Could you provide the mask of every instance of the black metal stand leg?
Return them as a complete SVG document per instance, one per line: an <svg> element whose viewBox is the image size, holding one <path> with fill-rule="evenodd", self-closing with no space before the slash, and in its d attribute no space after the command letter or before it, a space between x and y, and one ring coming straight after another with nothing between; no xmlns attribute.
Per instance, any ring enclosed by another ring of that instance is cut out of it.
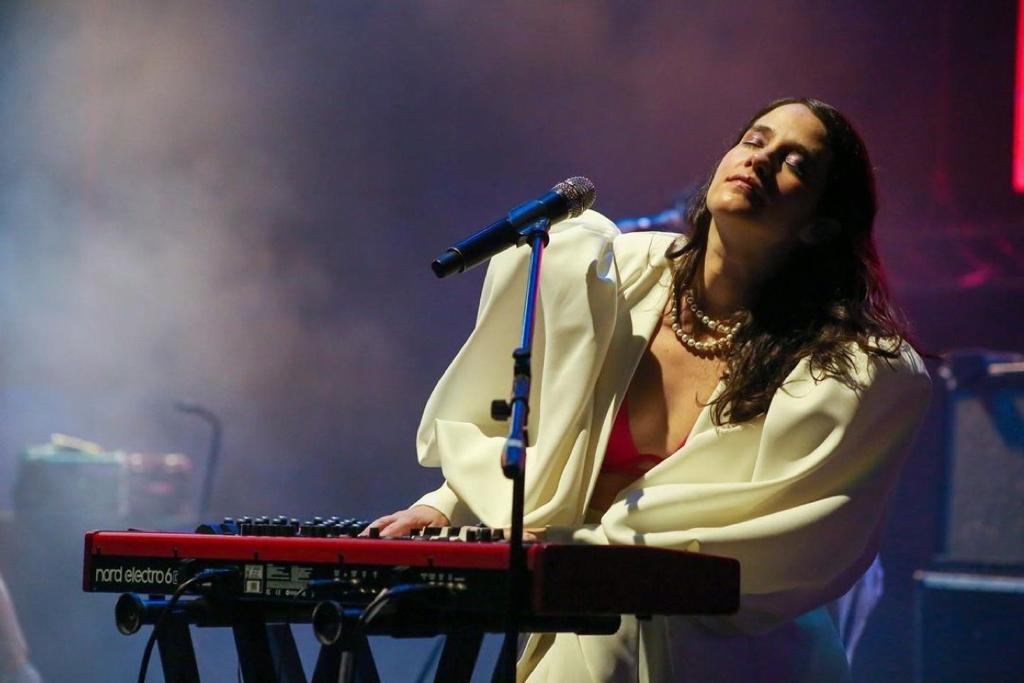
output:
<svg viewBox="0 0 1024 683"><path fill-rule="evenodd" d="M189 629L188 618L184 614L170 613L166 618L160 629L161 633L157 636L157 642L165 683L199 683L200 679Z"/></svg>
<svg viewBox="0 0 1024 683"><path fill-rule="evenodd" d="M290 625L286 624L272 624L267 626L268 639L271 657L274 662L274 669L277 673L277 683L307 683Z"/></svg>
<svg viewBox="0 0 1024 683"><path fill-rule="evenodd" d="M496 663L492 678L492 683L515 683L515 669L517 654L516 649L510 649L507 644L503 644L499 657ZM511 658L511 663L508 658Z"/></svg>
<svg viewBox="0 0 1024 683"><path fill-rule="evenodd" d="M361 634L345 634L335 643L321 647L311 683L381 683L366 636Z"/></svg>
<svg viewBox="0 0 1024 683"><path fill-rule="evenodd" d="M261 620L253 618L241 618L232 623L232 628L244 683L278 683L274 659L271 655L271 648L265 623Z"/></svg>
<svg viewBox="0 0 1024 683"><path fill-rule="evenodd" d="M330 645L323 645L320 649L312 678L310 683L338 683L340 666L341 650L340 642L337 642Z"/></svg>
<svg viewBox="0 0 1024 683"><path fill-rule="evenodd" d="M435 683L470 683L473 671L475 667L483 637L483 631L468 631L463 633L452 633L446 636L445 643L434 679Z"/></svg>
<svg viewBox="0 0 1024 683"><path fill-rule="evenodd" d="M344 683L380 683L379 675L369 645L367 637L361 633L349 634L342 638L343 645L341 659L341 669L343 673L348 671L351 678L343 678Z"/></svg>

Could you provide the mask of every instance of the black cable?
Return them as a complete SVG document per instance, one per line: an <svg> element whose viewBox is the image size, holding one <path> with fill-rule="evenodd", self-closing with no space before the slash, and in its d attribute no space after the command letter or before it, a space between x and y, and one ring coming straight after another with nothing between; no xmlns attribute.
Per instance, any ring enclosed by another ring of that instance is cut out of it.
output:
<svg viewBox="0 0 1024 683"><path fill-rule="evenodd" d="M360 629L366 626L386 607L388 602L394 598L407 594L432 590L448 590L447 587L434 584L400 584L395 586L381 590L362 611L357 621L357 625ZM425 682L431 668L438 658L444 643L443 638L432 652L426 661L417 679L417 683Z"/></svg>
<svg viewBox="0 0 1024 683"><path fill-rule="evenodd" d="M447 587L435 584L400 584L389 588L382 589L363 610L357 620L358 625L364 627L370 623L387 605L389 601L396 597L411 593L443 590L448 591Z"/></svg>
<svg viewBox="0 0 1024 683"><path fill-rule="evenodd" d="M367 605L360 614L357 620L358 626L366 626L384 608L395 593L396 589L400 588L406 584L403 584L395 587L387 588L382 589Z"/></svg>
<svg viewBox="0 0 1024 683"><path fill-rule="evenodd" d="M156 642L160 629L168 615L187 589L197 583L208 580L216 576L234 573L233 569L209 569L201 572L181 583L161 610L160 614L154 623L154 627L146 644L137 680L138 683L144 683L153 648Z"/></svg>

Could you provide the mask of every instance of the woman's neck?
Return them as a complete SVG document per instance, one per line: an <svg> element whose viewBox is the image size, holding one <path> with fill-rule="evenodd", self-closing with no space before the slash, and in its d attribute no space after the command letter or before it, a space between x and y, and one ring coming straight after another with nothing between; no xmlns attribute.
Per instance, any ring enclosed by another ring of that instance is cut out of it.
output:
<svg viewBox="0 0 1024 683"><path fill-rule="evenodd" d="M751 306L760 286L779 265L786 255L758 244L744 250L724 243L713 222L708 233L708 242L697 278L696 295L707 314L715 318L727 318Z"/></svg>

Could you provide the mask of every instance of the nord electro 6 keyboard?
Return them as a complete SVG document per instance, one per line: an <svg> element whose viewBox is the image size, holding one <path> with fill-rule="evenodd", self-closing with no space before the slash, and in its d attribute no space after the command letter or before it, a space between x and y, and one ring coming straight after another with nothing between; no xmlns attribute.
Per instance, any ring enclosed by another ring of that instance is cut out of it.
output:
<svg viewBox="0 0 1024 683"><path fill-rule="evenodd" d="M191 626L232 628L242 677L248 683L380 683L367 636L419 637L446 636L434 676L435 683L469 683L484 633L567 632L598 635L617 632L622 615L729 614L738 608L739 564L734 559L638 546L593 546L534 543L525 545L525 589L510 601L509 547L500 530L481 528L426 528L400 540L358 536L367 523L333 518L307 521L248 517L200 527L195 534L136 531L96 531L85 534L84 590L123 593L114 609L118 628L127 635L153 623L151 638L158 646L165 682L199 683L199 673L189 630ZM311 679L305 677L290 626L309 622L322 646ZM515 649L495 667L497 681L512 681Z"/></svg>
<svg viewBox="0 0 1024 683"><path fill-rule="evenodd" d="M428 528L402 539L355 537L365 524L353 520L319 519L304 523L282 518L244 518L200 527L196 534L137 531L96 531L86 534L83 584L85 591L171 595L181 582L203 570L226 569L219 589L223 594L256 599L311 599L325 595L345 605L366 604L381 591L400 584L444 587L444 606L457 611L499 611L504 608L508 573L508 546L500 541L500 530L477 528ZM525 610L538 615L625 614L654 615L732 613L738 608L739 563L733 559L640 546L594 546L536 543L525 546L529 590Z"/></svg>

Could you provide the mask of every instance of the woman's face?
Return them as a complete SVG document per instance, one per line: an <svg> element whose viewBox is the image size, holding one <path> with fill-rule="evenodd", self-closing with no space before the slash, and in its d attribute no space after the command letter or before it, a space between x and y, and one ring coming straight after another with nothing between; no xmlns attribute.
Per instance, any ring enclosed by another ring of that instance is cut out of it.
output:
<svg viewBox="0 0 1024 683"><path fill-rule="evenodd" d="M814 222L818 203L823 191L831 158L825 126L805 105L794 103L777 107L756 120L744 134L739 143L727 152L716 169L707 194L707 205L718 230L726 240L734 231L736 236L756 241L763 246L788 246L808 237L804 229Z"/></svg>

